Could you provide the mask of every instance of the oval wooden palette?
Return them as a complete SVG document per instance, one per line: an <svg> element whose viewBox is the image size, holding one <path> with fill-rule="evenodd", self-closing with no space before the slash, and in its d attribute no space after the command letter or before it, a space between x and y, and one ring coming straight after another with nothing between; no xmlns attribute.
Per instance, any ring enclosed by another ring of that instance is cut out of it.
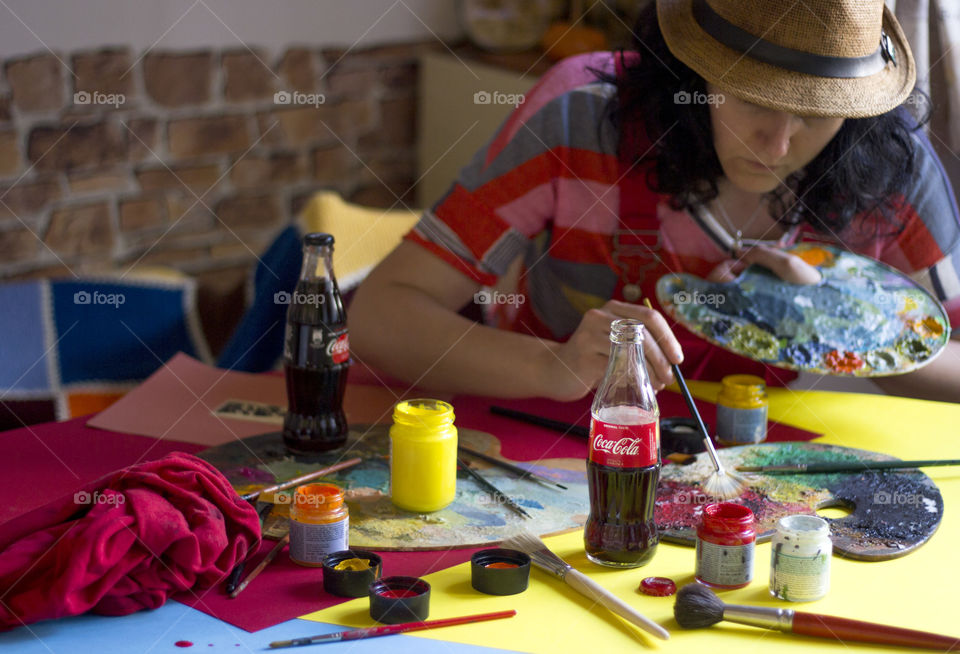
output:
<svg viewBox="0 0 960 654"><path fill-rule="evenodd" d="M801 243L790 251L819 269L823 279L813 286L787 283L760 266L749 266L734 282L713 283L688 274L668 275L657 281L657 296L661 306L680 324L712 343L746 357L780 367L831 375L868 377L900 374L925 366L943 350L950 336L950 322L942 305L923 288L897 270L872 259L825 245Z"/></svg>
<svg viewBox="0 0 960 654"><path fill-rule="evenodd" d="M755 513L759 543L771 539L779 518L793 514L815 514L818 508L840 506L852 511L847 517L829 520L835 554L849 558L874 561L898 558L918 548L933 535L940 523L944 508L942 496L934 481L921 471L867 471L860 473L805 474L758 473L746 475L750 486L735 502L748 506ZM656 517L662 540L690 545L696 543L696 528L704 505L713 501L702 492L700 483L713 468L704 452L692 464L684 466L670 465L663 468L656 502ZM793 442L760 444L720 449L719 454L724 465L767 465L829 461L896 460L889 456L864 450L814 443Z"/></svg>

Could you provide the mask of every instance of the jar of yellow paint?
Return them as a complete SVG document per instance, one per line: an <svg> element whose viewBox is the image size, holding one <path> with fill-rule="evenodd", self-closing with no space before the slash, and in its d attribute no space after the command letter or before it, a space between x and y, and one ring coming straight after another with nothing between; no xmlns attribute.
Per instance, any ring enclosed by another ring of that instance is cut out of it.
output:
<svg viewBox="0 0 960 654"><path fill-rule="evenodd" d="M742 445L762 442L766 439L768 407L765 381L758 376L742 374L724 376L721 382L721 388L717 398L717 422L716 426L717 438L721 443L728 445Z"/></svg>
<svg viewBox="0 0 960 654"><path fill-rule="evenodd" d="M455 426L453 407L446 402L430 399L415 399L399 402L394 409L390 440L391 497L393 503L400 508L416 512L431 512L444 508L452 502L456 493L457 451L457 431Z"/></svg>

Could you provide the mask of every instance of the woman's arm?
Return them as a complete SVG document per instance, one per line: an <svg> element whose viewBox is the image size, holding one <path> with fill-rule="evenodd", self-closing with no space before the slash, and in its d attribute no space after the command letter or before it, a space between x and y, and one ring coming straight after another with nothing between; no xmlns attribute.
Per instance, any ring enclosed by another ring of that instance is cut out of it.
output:
<svg viewBox="0 0 960 654"><path fill-rule="evenodd" d="M660 313L641 307L614 301L587 313L567 343L544 340L528 335L500 330L475 323L455 313L481 288L477 283L418 245L405 241L369 275L357 292L349 310L349 324L352 349L360 360L424 389L502 397L542 396L565 401L583 397L601 381L609 353L609 322L620 317L637 318L646 324L651 337L644 344L653 386L659 389L671 381L670 362L682 362L681 348Z"/></svg>

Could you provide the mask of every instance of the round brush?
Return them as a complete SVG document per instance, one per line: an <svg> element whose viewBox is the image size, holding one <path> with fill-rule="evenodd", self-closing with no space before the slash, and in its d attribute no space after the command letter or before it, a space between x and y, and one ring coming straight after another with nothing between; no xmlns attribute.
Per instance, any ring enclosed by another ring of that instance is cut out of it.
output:
<svg viewBox="0 0 960 654"><path fill-rule="evenodd" d="M707 627L724 620L747 625L842 641L855 641L948 651L960 649L960 639L927 632L844 618L784 609L726 604L709 589L699 584L689 584L678 592L674 608L674 614L677 621L683 628L698 628Z"/></svg>

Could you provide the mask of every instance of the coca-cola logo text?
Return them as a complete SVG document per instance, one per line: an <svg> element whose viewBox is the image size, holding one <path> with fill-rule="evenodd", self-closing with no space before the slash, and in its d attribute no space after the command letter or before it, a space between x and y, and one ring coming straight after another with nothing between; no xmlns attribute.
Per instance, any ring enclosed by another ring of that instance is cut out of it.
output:
<svg viewBox="0 0 960 654"><path fill-rule="evenodd" d="M655 464L658 460L659 439L657 422L638 424L624 424L608 423L594 419L591 423L591 434L589 459L596 463L621 467L641 467Z"/></svg>
<svg viewBox="0 0 960 654"><path fill-rule="evenodd" d="M326 351L328 357L336 364L342 363L348 360L350 355L349 350L349 345L348 334L344 333L337 338L332 340L327 344Z"/></svg>
<svg viewBox="0 0 960 654"><path fill-rule="evenodd" d="M622 438L618 440L608 440L603 438L601 434L598 434L594 441L593 445L594 449L616 455L635 456L640 454L643 440L639 438Z"/></svg>

